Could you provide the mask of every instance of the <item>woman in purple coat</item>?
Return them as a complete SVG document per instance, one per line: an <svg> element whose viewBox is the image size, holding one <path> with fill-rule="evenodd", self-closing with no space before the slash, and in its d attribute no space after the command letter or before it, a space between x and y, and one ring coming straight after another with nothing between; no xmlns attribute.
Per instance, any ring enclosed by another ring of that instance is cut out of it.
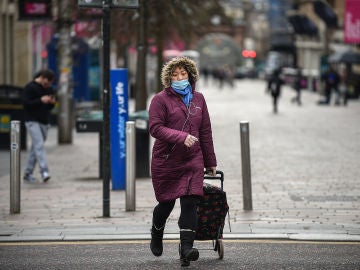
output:
<svg viewBox="0 0 360 270"><path fill-rule="evenodd" d="M210 118L205 100L202 94L195 91L195 84L199 76L195 62L185 57L178 57L169 61L162 69L161 80L165 88L152 99L149 110L149 124L150 134L156 139L153 147L151 169L153 186L158 204L154 209L150 248L154 256L161 256L163 251L163 234L166 221L174 207L176 199L180 198L181 212L178 223L180 230L181 252L180 260L182 266L189 266L191 261L198 260L199 252L193 245L197 220L196 202L199 196L203 196L203 184L204 168L214 176L216 172L216 157L214 151Z"/></svg>

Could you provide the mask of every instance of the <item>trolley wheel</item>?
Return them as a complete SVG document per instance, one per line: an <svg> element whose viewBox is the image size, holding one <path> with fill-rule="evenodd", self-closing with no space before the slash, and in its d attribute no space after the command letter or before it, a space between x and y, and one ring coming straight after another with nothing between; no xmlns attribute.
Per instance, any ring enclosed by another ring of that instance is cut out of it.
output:
<svg viewBox="0 0 360 270"><path fill-rule="evenodd" d="M224 255L224 249L223 240L221 239L217 239L219 240L216 240L217 251L219 256L219 259L223 259Z"/></svg>

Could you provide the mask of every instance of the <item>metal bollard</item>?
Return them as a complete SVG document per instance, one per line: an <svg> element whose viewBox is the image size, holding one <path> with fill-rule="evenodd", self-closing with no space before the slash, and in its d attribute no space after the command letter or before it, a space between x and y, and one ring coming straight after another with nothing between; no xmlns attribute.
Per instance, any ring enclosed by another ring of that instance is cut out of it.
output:
<svg viewBox="0 0 360 270"><path fill-rule="evenodd" d="M20 164L21 134L21 130L20 121L11 121L10 142L10 213L13 214L20 213Z"/></svg>
<svg viewBox="0 0 360 270"><path fill-rule="evenodd" d="M241 145L241 150L242 168L243 190L243 204L244 210L252 210L252 200L251 177L251 171L250 158L249 135L249 125L248 121L241 121L240 123Z"/></svg>
<svg viewBox="0 0 360 270"><path fill-rule="evenodd" d="M136 211L136 184L135 179L136 163L135 165L136 157L136 153L135 148L136 150L135 129L135 121L127 121L126 124L126 211Z"/></svg>

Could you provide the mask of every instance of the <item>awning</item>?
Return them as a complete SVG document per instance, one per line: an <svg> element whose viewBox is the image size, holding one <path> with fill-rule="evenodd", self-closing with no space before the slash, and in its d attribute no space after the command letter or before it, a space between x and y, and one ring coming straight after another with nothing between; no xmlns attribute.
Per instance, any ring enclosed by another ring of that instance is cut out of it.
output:
<svg viewBox="0 0 360 270"><path fill-rule="evenodd" d="M313 2L313 7L315 12L325 23L328 27L336 28L338 23L337 16L329 5L323 1L318 0L318 1Z"/></svg>
<svg viewBox="0 0 360 270"><path fill-rule="evenodd" d="M346 51L344 52L338 52L330 55L328 59L329 62L332 63L339 63L356 64L360 64L360 53L352 51Z"/></svg>
<svg viewBox="0 0 360 270"><path fill-rule="evenodd" d="M295 34L303 35L316 36L318 33L318 29L314 22L309 19L306 15L297 14L288 16L288 20L289 22L292 26L294 30Z"/></svg>

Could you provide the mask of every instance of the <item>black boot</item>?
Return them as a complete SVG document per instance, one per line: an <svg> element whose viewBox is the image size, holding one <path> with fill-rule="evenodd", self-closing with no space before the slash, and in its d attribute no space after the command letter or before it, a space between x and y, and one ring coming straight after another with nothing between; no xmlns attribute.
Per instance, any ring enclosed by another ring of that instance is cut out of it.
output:
<svg viewBox="0 0 360 270"><path fill-rule="evenodd" d="M164 228L165 226L160 227L162 228L157 228L153 223L153 225L151 229L151 239L150 248L154 256L161 256L163 252L163 238Z"/></svg>
<svg viewBox="0 0 360 270"><path fill-rule="evenodd" d="M193 244L195 236L195 232L191 230L182 230L180 231L181 251L180 259L181 263L181 266L188 266L190 265L190 261L194 261L198 260L199 256L199 251L195 248L193 248Z"/></svg>

